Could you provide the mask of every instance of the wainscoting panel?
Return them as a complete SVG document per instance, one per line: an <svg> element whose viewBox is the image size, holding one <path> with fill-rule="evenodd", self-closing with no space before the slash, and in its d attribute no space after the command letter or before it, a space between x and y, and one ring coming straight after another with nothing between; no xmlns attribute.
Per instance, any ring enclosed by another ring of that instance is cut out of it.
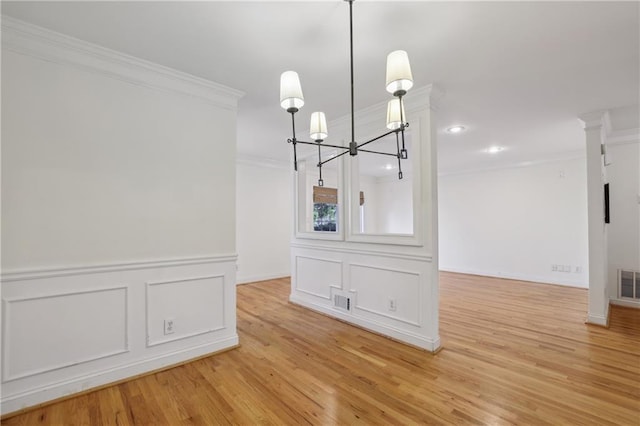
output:
<svg viewBox="0 0 640 426"><path fill-rule="evenodd" d="M224 280L224 274L211 276L187 278L176 280L147 283L146 295L148 347L176 340L224 329L224 295L225 291ZM171 334L165 334L165 319L173 322Z"/></svg>
<svg viewBox="0 0 640 426"><path fill-rule="evenodd" d="M183 259L173 259L121 264L84 265L71 268L9 272L2 274L2 382L1 413L5 414L24 408L232 347L238 344L235 311L235 254ZM173 332L165 334L164 319L173 319Z"/></svg>
<svg viewBox="0 0 640 426"><path fill-rule="evenodd" d="M293 273L290 301L359 326L430 351L436 351L440 345L436 312L438 301L437 285L431 285L437 278L437 269L433 264L431 256L402 251L376 252L369 249L350 248L300 246L292 244ZM349 309L336 305L331 296L338 294L349 299Z"/></svg>
<svg viewBox="0 0 640 426"><path fill-rule="evenodd" d="M295 256L296 290L305 294L328 300L327 301L331 300L330 286L342 288L342 262L325 258L301 256Z"/></svg>
<svg viewBox="0 0 640 426"><path fill-rule="evenodd" d="M127 334L127 287L116 287L75 292L16 298L8 298L4 300L3 343L3 382L14 380L126 352L128 347Z"/></svg>
<svg viewBox="0 0 640 426"><path fill-rule="evenodd" d="M420 327L420 273L368 265L350 263L349 268L351 290L358 292L358 298L354 314L370 318L383 317L395 321L399 321L416 327Z"/></svg>

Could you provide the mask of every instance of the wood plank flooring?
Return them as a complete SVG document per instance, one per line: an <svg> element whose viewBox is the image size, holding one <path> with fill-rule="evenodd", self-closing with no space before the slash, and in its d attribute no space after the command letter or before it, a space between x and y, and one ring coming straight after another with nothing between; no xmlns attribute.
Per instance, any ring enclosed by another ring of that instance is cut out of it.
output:
<svg viewBox="0 0 640 426"><path fill-rule="evenodd" d="M238 286L238 324L240 348L5 419L3 425L77 424L108 425L148 424L169 425L211 424L465 424L490 425L513 424L540 425L640 425L640 310L612 307L610 329L585 324L587 290L465 275L442 273L440 327L444 349L435 355L378 336L286 302L290 291L288 278Z"/></svg>

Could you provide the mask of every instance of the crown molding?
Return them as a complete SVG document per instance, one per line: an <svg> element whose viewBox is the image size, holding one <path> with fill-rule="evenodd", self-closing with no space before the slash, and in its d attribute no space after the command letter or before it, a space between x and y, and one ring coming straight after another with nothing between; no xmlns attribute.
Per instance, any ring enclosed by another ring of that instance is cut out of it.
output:
<svg viewBox="0 0 640 426"><path fill-rule="evenodd" d="M640 143L640 128L632 129L607 132L605 144L608 145L622 145L627 144Z"/></svg>
<svg viewBox="0 0 640 426"><path fill-rule="evenodd" d="M149 88L195 98L218 107L231 110L237 110L237 102L245 94L238 90L164 66L109 49L10 17L2 15L2 48L6 50L62 65L68 66Z"/></svg>
<svg viewBox="0 0 640 426"><path fill-rule="evenodd" d="M606 132L608 126L610 131L611 125L609 112L605 110L600 110L602 111L597 111L581 114L578 117L582 124L585 130L600 128L604 127Z"/></svg>
<svg viewBox="0 0 640 426"><path fill-rule="evenodd" d="M256 167L272 168L277 169L285 169L287 170L291 167L288 161L275 160L270 158L251 155L245 154L237 154L236 159L236 164L245 165Z"/></svg>
<svg viewBox="0 0 640 426"><path fill-rule="evenodd" d="M559 162L586 158L586 152L583 150L577 150L573 151L566 151L554 154L554 157L546 158L541 158L536 160L513 163L495 166L458 170L447 172L439 172L437 176L441 177L465 175L489 172L513 169L532 167Z"/></svg>

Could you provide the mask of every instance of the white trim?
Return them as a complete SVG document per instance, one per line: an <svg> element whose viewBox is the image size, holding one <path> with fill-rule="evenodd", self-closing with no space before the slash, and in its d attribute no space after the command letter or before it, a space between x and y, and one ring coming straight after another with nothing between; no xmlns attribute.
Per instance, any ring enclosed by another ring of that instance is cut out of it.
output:
<svg viewBox="0 0 640 426"><path fill-rule="evenodd" d="M256 167L272 168L273 169L290 170L290 165L288 161L277 160L270 158L238 153L236 156L236 163L239 165L244 165Z"/></svg>
<svg viewBox="0 0 640 426"><path fill-rule="evenodd" d="M320 251L324 251L365 255L369 255L383 257L416 261L421 261L431 263L432 261L432 256L427 254L398 253L394 253L375 250L369 250L349 247L345 248L313 244L305 244L296 242L289 245L293 248L306 249Z"/></svg>
<svg viewBox="0 0 640 426"><path fill-rule="evenodd" d="M571 151L565 151L557 153L551 153L557 157L547 158L529 161L525 161L513 164L513 163L488 167L483 167L471 169L458 170L446 172L439 172L437 176L442 177L464 175L481 173L513 169L532 167L559 162L580 159L586 159L586 154L585 150L575 150Z"/></svg>
<svg viewBox="0 0 640 426"><path fill-rule="evenodd" d="M11 51L59 64L65 65L156 90L160 90L199 99L215 106L231 110L237 110L237 102L245 94L238 90L164 66L147 61L91 43L34 25L14 18L2 15L2 48Z"/></svg>
<svg viewBox="0 0 640 426"><path fill-rule="evenodd" d="M285 272L270 274L263 274L243 276L240 278L236 277L236 285L242 285L249 284L257 282L269 280L276 279L290 278L292 272Z"/></svg>
<svg viewBox="0 0 640 426"><path fill-rule="evenodd" d="M586 322L589 324L593 324L603 326L607 326L608 324L607 318L603 316L597 315L593 315L589 314Z"/></svg>
<svg viewBox="0 0 640 426"><path fill-rule="evenodd" d="M372 314L383 317L400 322L416 327L420 327L420 323L405 319L372 309L366 308L361 306L355 305L352 310L359 310L371 313ZM353 314L354 317L358 317L354 312ZM420 310L420 314L421 312L423 310Z"/></svg>
<svg viewBox="0 0 640 426"><path fill-rule="evenodd" d="M185 278L181 278L169 280L157 281L150 281L146 283L148 287L169 284L173 284L185 282L205 280L215 278L223 278L223 286L224 284L224 280L225 274L218 274L216 275L198 276Z"/></svg>
<svg viewBox="0 0 640 426"><path fill-rule="evenodd" d="M214 353L239 344L237 333L231 336L226 337L215 342L198 345L149 358L89 374L50 384L13 395L8 395L3 391L1 406L3 415L27 407L33 406L40 403L83 391L162 368L193 359L204 355Z"/></svg>
<svg viewBox="0 0 640 426"><path fill-rule="evenodd" d="M127 286L119 286L61 293L57 293L24 297L17 297L3 298L4 306L3 305L2 360L2 381L3 383L50 372L73 366L90 362L130 352L129 351L129 326L128 303L129 298ZM6 352L8 346L9 332L10 307L12 303L22 302L34 300L66 297L83 294L106 292L117 290L124 290L124 310L125 314L124 323L124 344L123 348L114 350L96 355L87 359L75 360L65 363L35 370L29 371L16 375L9 375L9 370L10 358Z"/></svg>
<svg viewBox="0 0 640 426"><path fill-rule="evenodd" d="M390 325L350 314L337 309L330 308L299 298L292 294L289 298L290 302L315 311L326 314L330 316L344 321L354 326L378 333L396 340L425 349L431 352L435 352L440 346L440 339L438 335L434 338L429 338L390 326Z"/></svg>
<svg viewBox="0 0 640 426"><path fill-rule="evenodd" d="M638 301L627 299L618 298L616 299L611 299L610 302L612 305L616 305L626 307L640 309L640 300Z"/></svg>
<svg viewBox="0 0 640 426"><path fill-rule="evenodd" d="M629 144L640 143L640 129L629 129L625 130L613 131L607 134L605 138L605 144L610 146L619 145L624 145Z"/></svg>
<svg viewBox="0 0 640 426"><path fill-rule="evenodd" d="M138 261L119 263L112 263L62 267L37 269L19 270L4 272L0 275L0 282L8 282L78 275L101 273L121 271L181 266L211 263L236 262L238 254L221 254L199 257Z"/></svg>
<svg viewBox="0 0 640 426"><path fill-rule="evenodd" d="M414 275L419 277L421 276L421 272L417 271L412 271L393 268L384 267L364 264L356 263L349 263L348 265L349 267L354 266L371 269L375 269L393 272L397 273L401 273L410 275Z"/></svg>

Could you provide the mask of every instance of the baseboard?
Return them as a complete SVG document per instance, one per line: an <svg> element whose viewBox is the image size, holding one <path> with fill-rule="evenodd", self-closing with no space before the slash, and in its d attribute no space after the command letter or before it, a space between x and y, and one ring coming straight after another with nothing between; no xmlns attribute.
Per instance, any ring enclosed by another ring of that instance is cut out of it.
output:
<svg viewBox="0 0 640 426"><path fill-rule="evenodd" d="M483 270L479 270L444 266L440 265L439 271L448 272L500 278L508 279L538 283L558 285L580 288L588 288L588 285L577 282L574 280L569 280L557 278L551 278L546 276L512 273L507 273Z"/></svg>
<svg viewBox="0 0 640 426"><path fill-rule="evenodd" d="M21 393L13 395L3 395L1 401L1 412L3 418L11 416L14 412L54 400L95 389L127 379L197 358L225 350L237 346L239 342L237 334L236 335L212 342L160 355L86 375L47 385Z"/></svg>
<svg viewBox="0 0 640 426"><path fill-rule="evenodd" d="M387 337L402 343L432 352L436 352L440 347L441 343L439 335L432 339L390 326L389 325L355 316L351 314L346 314L340 311L296 297L295 295L290 295L289 302L320 313L374 333Z"/></svg>
<svg viewBox="0 0 640 426"><path fill-rule="evenodd" d="M586 322L588 324L590 324L604 327L608 327L608 320L607 316L588 314Z"/></svg>
<svg viewBox="0 0 640 426"><path fill-rule="evenodd" d="M627 300L621 299L611 299L610 302L613 305L631 308L640 309L640 301Z"/></svg>
<svg viewBox="0 0 640 426"><path fill-rule="evenodd" d="M246 284L255 282L281 278L287 278L291 276L291 272L281 272L283 273L265 274L248 275L246 276L238 275L236 278L236 284Z"/></svg>

